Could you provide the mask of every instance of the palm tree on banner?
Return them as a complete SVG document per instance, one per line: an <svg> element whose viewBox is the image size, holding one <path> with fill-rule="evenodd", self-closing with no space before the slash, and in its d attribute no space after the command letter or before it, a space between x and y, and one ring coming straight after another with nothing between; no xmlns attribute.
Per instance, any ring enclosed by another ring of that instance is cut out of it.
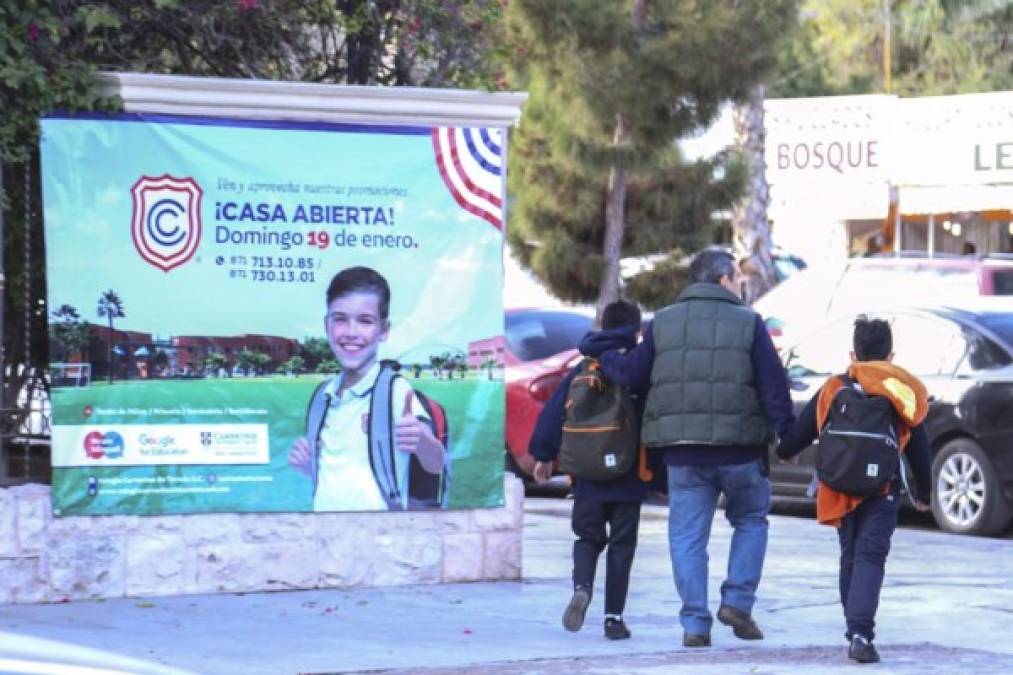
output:
<svg viewBox="0 0 1013 675"><path fill-rule="evenodd" d="M114 319L125 317L125 314L122 300L114 290L111 289L101 294L97 310L98 316L108 318L109 334L107 341L108 380L110 384L113 382L113 364L112 360Z"/></svg>

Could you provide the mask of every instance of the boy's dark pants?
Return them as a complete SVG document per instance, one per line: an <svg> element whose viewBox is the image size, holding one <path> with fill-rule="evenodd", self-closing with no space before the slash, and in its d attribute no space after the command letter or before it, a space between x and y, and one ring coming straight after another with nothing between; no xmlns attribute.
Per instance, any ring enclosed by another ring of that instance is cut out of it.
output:
<svg viewBox="0 0 1013 675"><path fill-rule="evenodd" d="M841 549L840 568L840 595L845 614L847 627L846 638L850 641L855 634L860 635L871 641L874 637L875 618L885 571L885 563L890 547L891 538L897 524L899 497L895 492L889 495L865 499L855 510L844 517L838 531Z"/></svg>
<svg viewBox="0 0 1013 675"><path fill-rule="evenodd" d="M596 566L599 554L607 546L605 592L605 613L619 615L623 612L628 591L631 568L636 548L641 506L641 502L603 502L576 498L572 512L572 529L577 538L573 550L573 587L584 586L590 593L593 589ZM606 522L609 526L606 535Z"/></svg>

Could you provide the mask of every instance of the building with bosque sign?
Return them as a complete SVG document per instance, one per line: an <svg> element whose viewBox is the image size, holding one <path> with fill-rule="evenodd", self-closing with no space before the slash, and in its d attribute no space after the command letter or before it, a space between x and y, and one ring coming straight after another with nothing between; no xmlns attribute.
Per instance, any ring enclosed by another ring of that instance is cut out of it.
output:
<svg viewBox="0 0 1013 675"><path fill-rule="evenodd" d="M1013 253L1013 91L904 99L887 95L852 96L770 100L765 103L767 178L771 192L769 214L776 242L812 262L831 261L850 256L899 251L926 254L985 255Z"/></svg>

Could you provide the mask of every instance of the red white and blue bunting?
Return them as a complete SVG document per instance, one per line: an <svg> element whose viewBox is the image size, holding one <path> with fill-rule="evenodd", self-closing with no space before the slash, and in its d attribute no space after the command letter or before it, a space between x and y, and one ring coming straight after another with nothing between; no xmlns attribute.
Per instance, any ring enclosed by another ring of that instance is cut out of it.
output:
<svg viewBox="0 0 1013 675"><path fill-rule="evenodd" d="M433 144L437 165L444 182L458 204L466 210L484 219L498 229L503 230L502 174L503 170L502 130L494 128L476 128L434 127L432 133Z"/></svg>

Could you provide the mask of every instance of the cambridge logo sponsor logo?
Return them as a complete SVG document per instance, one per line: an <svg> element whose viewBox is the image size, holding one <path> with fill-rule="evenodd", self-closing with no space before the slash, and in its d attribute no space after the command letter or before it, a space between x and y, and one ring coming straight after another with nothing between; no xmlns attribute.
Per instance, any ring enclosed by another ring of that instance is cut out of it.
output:
<svg viewBox="0 0 1013 675"><path fill-rule="evenodd" d="M224 432L218 431L200 431L200 442L204 447L217 449L229 447L245 446L256 445L260 440L258 434L251 432L237 431L233 430Z"/></svg>
<svg viewBox="0 0 1013 675"><path fill-rule="evenodd" d="M92 431L84 437L83 447L86 455L90 458L96 460L105 458L112 459L118 459L123 456L124 448L124 442L122 437L119 433L111 431L107 432Z"/></svg>
<svg viewBox="0 0 1013 675"><path fill-rule="evenodd" d="M201 216L202 188L191 178L178 178L165 174L159 177L143 176L131 188L133 207L131 230L134 244L142 259L153 266L167 272L188 262L193 256L199 244L202 230Z"/></svg>

